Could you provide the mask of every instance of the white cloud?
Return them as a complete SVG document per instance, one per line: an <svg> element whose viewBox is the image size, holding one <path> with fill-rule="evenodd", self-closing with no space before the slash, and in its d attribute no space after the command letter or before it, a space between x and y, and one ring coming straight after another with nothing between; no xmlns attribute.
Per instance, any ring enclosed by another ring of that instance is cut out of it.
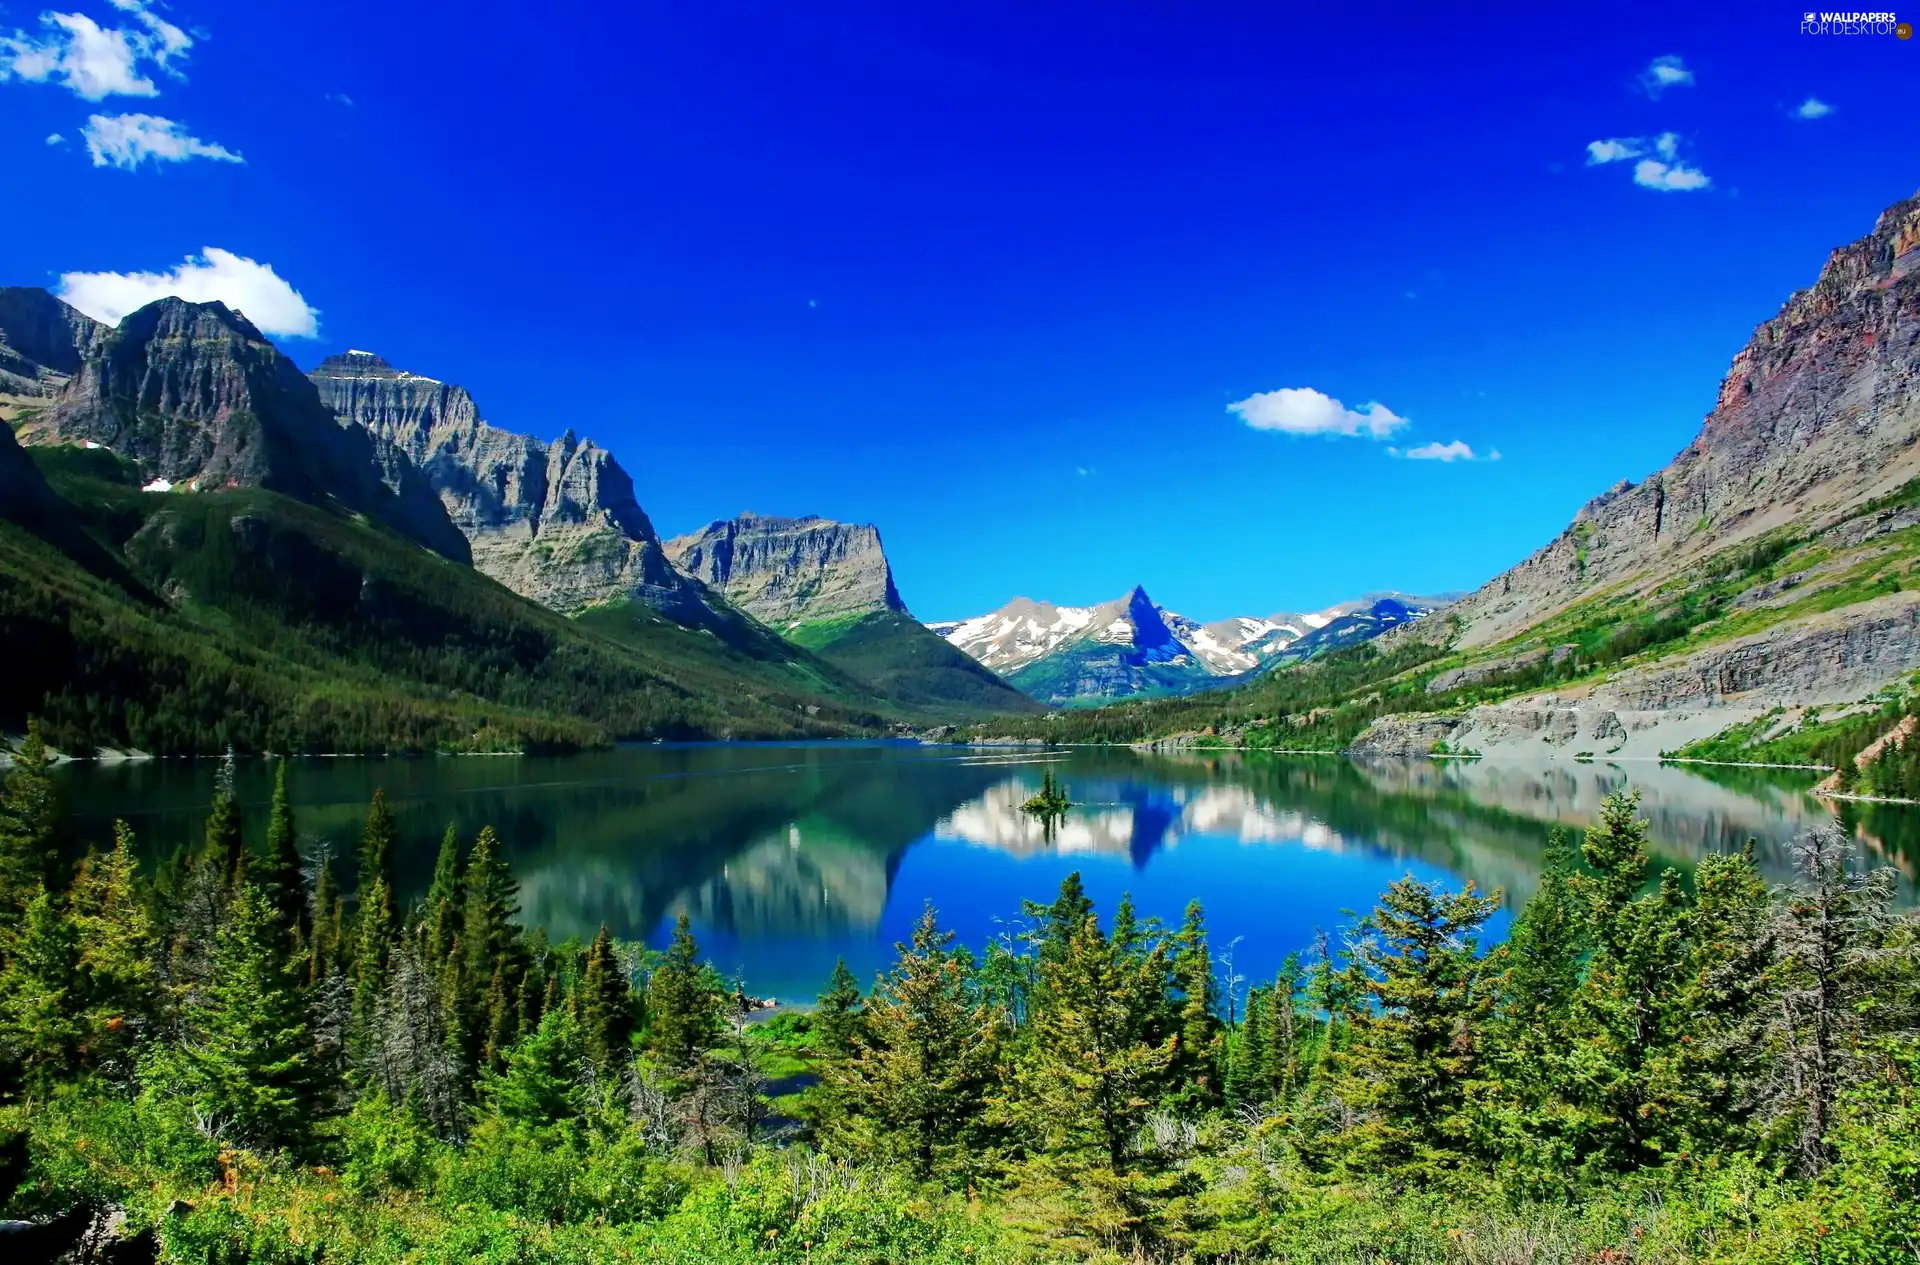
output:
<svg viewBox="0 0 1920 1265"><path fill-rule="evenodd" d="M1676 55L1667 55L1654 58L1642 73L1640 79L1645 90L1650 97L1657 98L1668 88L1680 86L1692 86L1695 82L1694 73L1685 66L1682 58Z"/></svg>
<svg viewBox="0 0 1920 1265"><path fill-rule="evenodd" d="M158 88L142 67L148 65L177 78L181 76L172 63L186 54L194 42L186 32L152 13L143 0L110 0L116 8L133 16L137 27L103 27L85 14L45 12L40 19L46 33L36 36L17 29L10 35L0 34L0 82L16 77L29 82L57 82L88 101L99 101L114 95L148 97L158 95Z"/></svg>
<svg viewBox="0 0 1920 1265"><path fill-rule="evenodd" d="M342 93L334 93L330 92L325 95L325 99L331 103L338 104L344 106L351 107L355 104L349 95Z"/></svg>
<svg viewBox="0 0 1920 1265"><path fill-rule="evenodd" d="M1587 146L1588 155L1587 166L1600 165L1640 157L1645 151L1642 138L1611 138L1589 142Z"/></svg>
<svg viewBox="0 0 1920 1265"><path fill-rule="evenodd" d="M59 295L74 307L108 324L116 324L126 315L159 298L174 296L194 302L219 301L242 313L265 334L295 337L317 337L319 313L270 266L217 248L207 247L200 256L189 256L181 265L166 273L68 273L61 276Z"/></svg>
<svg viewBox="0 0 1920 1265"><path fill-rule="evenodd" d="M1834 112L1834 106L1810 95L1804 102L1792 111L1792 115L1798 119L1807 120L1820 119Z"/></svg>
<svg viewBox="0 0 1920 1265"><path fill-rule="evenodd" d="M1656 152L1665 160L1672 161L1676 159L1679 145L1679 138L1677 134L1672 132L1664 132L1657 137L1654 143Z"/></svg>
<svg viewBox="0 0 1920 1265"><path fill-rule="evenodd" d="M133 169L148 158L158 162L179 162L197 158L243 164L244 157L217 144L201 140L188 134L180 123L164 118L143 114L109 116L91 115L83 133L94 165Z"/></svg>
<svg viewBox="0 0 1920 1265"><path fill-rule="evenodd" d="M1457 461L1500 461L1500 454L1496 448L1483 455L1477 455L1469 445L1462 441L1456 440L1445 444L1430 442L1407 450L1390 449L1390 454L1413 460L1434 460L1447 463Z"/></svg>
<svg viewBox="0 0 1920 1265"><path fill-rule="evenodd" d="M1382 404L1370 402L1356 410L1348 409L1338 400L1311 388L1282 388L1274 391L1257 393L1244 400L1228 405L1228 411L1237 414L1251 427L1302 435L1358 436L1363 434L1374 439L1384 439L1408 423Z"/></svg>
<svg viewBox="0 0 1920 1265"><path fill-rule="evenodd" d="M48 135L45 140L45 144L49 146L61 145L66 143L66 138L60 133L56 132Z"/></svg>
<svg viewBox="0 0 1920 1265"><path fill-rule="evenodd" d="M1636 164L1634 171L1634 182L1642 187L1665 192L1702 190L1710 187L1712 181L1706 174L1681 162L1665 163L1652 159L1645 159Z"/></svg>

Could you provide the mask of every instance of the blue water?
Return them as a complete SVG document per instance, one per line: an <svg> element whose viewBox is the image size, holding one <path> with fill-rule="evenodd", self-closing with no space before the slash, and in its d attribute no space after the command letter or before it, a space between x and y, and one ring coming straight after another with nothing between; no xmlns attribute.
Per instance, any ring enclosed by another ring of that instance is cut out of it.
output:
<svg viewBox="0 0 1920 1265"><path fill-rule="evenodd" d="M604 921L618 936L663 945L678 914L686 911L708 956L758 995L809 998L842 956L863 980L885 967L927 904L976 951L1020 915L1022 900L1049 901L1065 875L1078 870L1103 919L1126 892L1142 913L1177 925L1189 900L1202 902L1215 946L1248 981L1270 978L1285 956L1354 921L1399 876L1502 892L1505 904L1485 930L1496 940L1535 882L1548 829L1589 824L1603 795L1623 783L1641 788L1657 857L1686 871L1703 854L1755 839L1762 868L1785 877L1785 841L1825 816L1800 780L1745 776L1736 787L1669 766L1560 763L1530 767L1423 761L1361 765L1338 757L1158 756L1122 750L992 751L877 743L645 745L567 757L296 760L289 777L303 849L351 858L368 798L383 787L404 832L396 864L403 893L424 890L440 835L450 821L469 842L483 823L496 828L520 882L523 919L559 939L591 936ZM126 816L152 856L199 837L216 767L211 762L161 761L119 765L67 765L59 775L84 839L106 840L113 817ZM1051 766L1076 805L1052 835L1017 809ZM263 830L272 777L263 760L236 769L249 831ZM1895 843L1880 852L1912 873L1911 858Z"/></svg>

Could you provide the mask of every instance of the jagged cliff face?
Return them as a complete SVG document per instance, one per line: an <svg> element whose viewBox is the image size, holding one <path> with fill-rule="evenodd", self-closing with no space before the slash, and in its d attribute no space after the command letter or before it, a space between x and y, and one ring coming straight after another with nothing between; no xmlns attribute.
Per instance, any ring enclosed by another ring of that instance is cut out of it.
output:
<svg viewBox="0 0 1920 1265"><path fill-rule="evenodd" d="M367 432L423 475L471 546L475 566L514 591L555 609L572 612L607 602L634 598L677 615L702 608L700 589L673 569L650 522L637 502L629 476L609 452L568 432L551 443L497 428L482 420L472 397L464 388L395 369L375 354L355 351L326 359L310 376L323 401L341 420Z"/></svg>
<svg viewBox="0 0 1920 1265"><path fill-rule="evenodd" d="M1700 433L1668 467L1639 484L1621 483L1583 508L1566 531L1534 555L1455 606L1463 646L1489 644L1513 635L1584 596L1620 582L1660 578L1717 549L1793 521L1815 531L1844 519L1851 509L1920 475L1920 234L1920 196L1886 210L1869 236L1833 252L1815 284L1793 296L1736 357Z"/></svg>
<svg viewBox="0 0 1920 1265"><path fill-rule="evenodd" d="M110 332L109 328L64 303L40 287L0 287L0 421L10 420L27 407L41 407L43 401L58 395L79 369L87 351Z"/></svg>
<svg viewBox="0 0 1920 1265"><path fill-rule="evenodd" d="M721 593L738 606L776 628L879 611L905 612L876 527L844 524L817 517L781 518L745 514L736 519L714 522L701 531L665 542L666 553L678 568Z"/></svg>
<svg viewBox="0 0 1920 1265"><path fill-rule="evenodd" d="M337 424L305 377L244 316L217 302L198 304L167 297L139 309L84 348L73 376L50 402L29 414L20 435L28 443L93 443L138 462L152 489L201 491L261 487L309 500L332 500L386 523L425 546L463 563L469 558L466 542L422 483L399 476L383 484L377 447L366 433Z"/></svg>

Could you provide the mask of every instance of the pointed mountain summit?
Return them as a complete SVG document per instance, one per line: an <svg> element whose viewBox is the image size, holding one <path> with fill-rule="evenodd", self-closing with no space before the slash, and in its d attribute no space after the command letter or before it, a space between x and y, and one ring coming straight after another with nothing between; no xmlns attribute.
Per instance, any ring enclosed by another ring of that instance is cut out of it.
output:
<svg viewBox="0 0 1920 1265"><path fill-rule="evenodd" d="M1057 704L1086 704L1133 697L1187 693L1232 684L1238 679L1282 663L1297 662L1323 650L1354 644L1423 616L1449 599L1416 598L1401 594L1373 594L1306 615L1278 614L1264 618L1244 616L1203 624L1156 605L1140 585L1126 596L1091 607L1065 607L1018 597L996 612L968 620L929 624L929 628L1036 699Z"/></svg>
<svg viewBox="0 0 1920 1265"><path fill-rule="evenodd" d="M419 469L471 546L475 566L514 591L567 614L621 600L637 600L683 619L706 615L701 589L671 567L651 523L636 499L631 478L610 453L568 430L550 443L485 422L472 396L463 387L396 369L378 355L358 350L328 357L309 375L323 402L343 422L374 436Z"/></svg>
<svg viewBox="0 0 1920 1265"><path fill-rule="evenodd" d="M264 488L315 503L329 500L387 524L413 540L463 564L469 560L468 546L423 484L406 476L384 481L375 443L362 431L338 425L300 370L239 313L219 302L195 303L168 296L136 310L109 332L97 333L81 321L69 322L83 348L72 379L45 406L24 411L19 437L28 444L67 443L102 446L135 463L157 488L189 490Z"/></svg>

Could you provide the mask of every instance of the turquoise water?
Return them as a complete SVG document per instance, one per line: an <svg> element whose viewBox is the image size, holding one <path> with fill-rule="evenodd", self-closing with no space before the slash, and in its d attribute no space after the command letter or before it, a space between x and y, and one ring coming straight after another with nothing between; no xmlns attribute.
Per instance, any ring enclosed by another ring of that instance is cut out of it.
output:
<svg viewBox="0 0 1920 1265"><path fill-rule="evenodd" d="M1231 948L1236 972L1257 980L1271 975L1287 952L1309 947L1317 931L1337 932L1402 873L1505 892L1509 911L1532 890L1549 827L1587 825L1605 793L1624 783L1641 788L1658 856L1685 869L1706 852L1754 840L1762 868L1784 878L1786 840L1826 817L1802 777L1716 776L1656 764L1556 763L1530 767L1472 762L1353 762L1341 757L1165 756L1101 749L1061 751L962 749L895 743L648 745L571 756L295 760L289 777L303 849L351 856L368 799L384 787L405 836L396 864L403 891L424 890L440 835L451 821L468 841L483 823L500 834L520 883L524 920L557 938L590 937L604 921L619 936L659 943L683 910L715 963L763 996L810 997L841 955L863 979L884 966L926 904L976 949L1007 929L1024 899L1044 900L1076 869L1104 914L1128 891L1143 912L1176 923L1189 899L1203 902L1217 949ZM84 839L106 840L111 819L125 816L153 855L199 837L217 766L208 760L65 765L60 782ZM1879 861L1894 860L1911 876L1912 809L1850 823ZM1017 809L1051 764L1077 804L1052 838ZM241 761L235 782L256 839L272 792L265 761Z"/></svg>

